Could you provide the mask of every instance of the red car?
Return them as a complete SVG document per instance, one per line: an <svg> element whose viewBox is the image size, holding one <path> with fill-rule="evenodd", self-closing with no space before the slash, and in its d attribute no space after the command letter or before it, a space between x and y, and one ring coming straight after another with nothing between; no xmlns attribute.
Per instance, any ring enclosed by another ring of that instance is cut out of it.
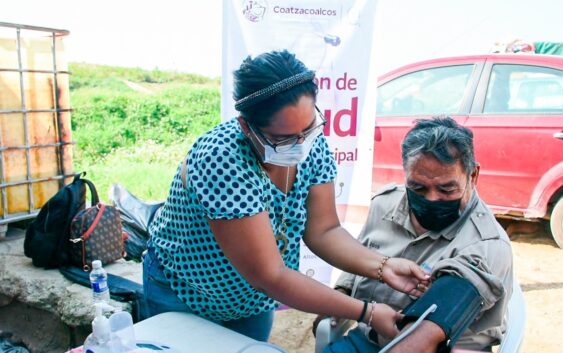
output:
<svg viewBox="0 0 563 353"><path fill-rule="evenodd" d="M373 191L390 182L403 182L404 176L401 161L400 145L406 133L416 119L446 114L473 131L476 160L482 165L477 187L479 194L495 213L502 217L524 219L550 219L551 232L558 245L563 248L563 56L511 54L491 54L485 55L446 58L425 61L405 66L379 77L372 187Z"/></svg>

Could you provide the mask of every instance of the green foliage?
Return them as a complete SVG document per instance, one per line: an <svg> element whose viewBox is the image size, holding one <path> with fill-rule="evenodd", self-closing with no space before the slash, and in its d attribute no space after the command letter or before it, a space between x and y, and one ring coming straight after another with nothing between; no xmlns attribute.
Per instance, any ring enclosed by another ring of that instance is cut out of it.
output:
<svg viewBox="0 0 563 353"><path fill-rule="evenodd" d="M125 80L133 82L146 83L156 83L160 84L169 83L200 84L211 84L216 85L220 83L219 79L210 79L200 75L180 73L168 71L162 71L157 69L149 71L138 68L117 67L113 66L88 64L82 63L71 63L69 67L71 74L70 90L86 87L98 87L118 89L123 89L127 86L122 82Z"/></svg>
<svg viewBox="0 0 563 353"><path fill-rule="evenodd" d="M163 199L179 162L183 158L196 137L220 122L220 102L219 81L200 76L155 70L149 71L138 69L82 64L71 64L70 93L71 97L73 138L76 142L74 157L75 171L88 171L88 176L96 184L103 200L110 184L116 182L123 184L141 199Z"/></svg>
<svg viewBox="0 0 563 353"><path fill-rule="evenodd" d="M157 144L152 141L148 141L128 148L117 149L111 154L102 159L97 159L96 161L75 159L74 167L76 171L86 171L89 179L93 181L97 188L101 199L107 202L109 188L114 183L122 184L131 192L142 200L162 201L166 198L171 182L179 164L184 158L195 138L189 138L174 145L168 146Z"/></svg>

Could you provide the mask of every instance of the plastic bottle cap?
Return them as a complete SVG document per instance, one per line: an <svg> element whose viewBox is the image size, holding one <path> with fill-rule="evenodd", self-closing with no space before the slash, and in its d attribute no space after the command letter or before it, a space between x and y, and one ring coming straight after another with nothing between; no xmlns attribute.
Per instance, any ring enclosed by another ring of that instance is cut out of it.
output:
<svg viewBox="0 0 563 353"><path fill-rule="evenodd" d="M92 267L93 269L97 269L102 267L102 264L100 260L96 260L92 261Z"/></svg>

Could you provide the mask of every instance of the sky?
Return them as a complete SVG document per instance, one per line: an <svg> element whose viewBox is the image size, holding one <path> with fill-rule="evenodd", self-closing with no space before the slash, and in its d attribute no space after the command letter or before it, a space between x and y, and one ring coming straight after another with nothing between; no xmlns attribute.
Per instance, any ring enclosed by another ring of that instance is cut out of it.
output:
<svg viewBox="0 0 563 353"><path fill-rule="evenodd" d="M158 69L194 73L217 78L221 75L221 44L222 0L100 0L94 1L72 0L5 0L0 13L0 22L6 22L65 29L71 32L65 40L65 52L69 61ZM560 22L563 11L563 1L559 0L379 0L377 9L374 39L376 72L382 73L408 63L430 58L455 55L488 53L495 42L520 38L531 41L563 41L563 27Z"/></svg>

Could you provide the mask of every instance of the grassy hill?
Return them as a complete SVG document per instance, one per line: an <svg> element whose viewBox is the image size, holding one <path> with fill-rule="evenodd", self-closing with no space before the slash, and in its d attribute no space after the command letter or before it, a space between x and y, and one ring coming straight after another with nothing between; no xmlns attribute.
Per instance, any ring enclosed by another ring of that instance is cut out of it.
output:
<svg viewBox="0 0 563 353"><path fill-rule="evenodd" d="M76 142L74 153L75 171L85 171L97 187L101 198L107 202L107 192L111 183L121 183L141 199L156 200L165 199L170 182L179 162L186 153L196 137L220 122L220 81L201 76L156 70L147 70L75 63L70 65L71 76L70 87L73 138Z"/></svg>

